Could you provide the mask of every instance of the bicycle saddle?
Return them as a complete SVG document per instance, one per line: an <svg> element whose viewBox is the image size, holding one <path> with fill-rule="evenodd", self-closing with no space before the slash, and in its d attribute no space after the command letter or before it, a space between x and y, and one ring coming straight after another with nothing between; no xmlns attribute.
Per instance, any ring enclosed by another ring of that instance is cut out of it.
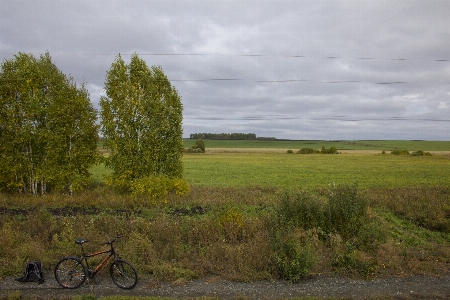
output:
<svg viewBox="0 0 450 300"><path fill-rule="evenodd" d="M82 239L80 238L76 240L75 243L80 245L86 242L88 242L88 240L86 239Z"/></svg>

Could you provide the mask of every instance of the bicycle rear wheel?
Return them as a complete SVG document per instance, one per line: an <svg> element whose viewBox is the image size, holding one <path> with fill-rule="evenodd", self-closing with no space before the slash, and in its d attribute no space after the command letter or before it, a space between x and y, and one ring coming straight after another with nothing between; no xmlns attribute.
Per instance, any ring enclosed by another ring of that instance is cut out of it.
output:
<svg viewBox="0 0 450 300"><path fill-rule="evenodd" d="M136 286L138 278L137 273L134 267L128 262L124 260L118 260L114 261L111 265L110 270L110 274L112 279L117 286L123 289L132 289Z"/></svg>
<svg viewBox="0 0 450 300"><path fill-rule="evenodd" d="M82 285L86 278L86 274L85 267L77 257L65 257L58 262L55 268L54 272L55 278L58 283L65 288L72 289L77 288Z"/></svg>

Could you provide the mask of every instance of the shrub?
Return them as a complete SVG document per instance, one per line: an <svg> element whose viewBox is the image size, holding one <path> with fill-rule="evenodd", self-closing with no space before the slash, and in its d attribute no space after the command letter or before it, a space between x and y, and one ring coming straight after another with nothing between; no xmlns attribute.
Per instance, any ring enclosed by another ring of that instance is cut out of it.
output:
<svg viewBox="0 0 450 300"><path fill-rule="evenodd" d="M288 155L289 154L293 154L293 151L291 150L287 150Z"/></svg>
<svg viewBox="0 0 450 300"><path fill-rule="evenodd" d="M395 155L408 155L410 154L408 150L394 150L390 152L392 153L390 154Z"/></svg>
<svg viewBox="0 0 450 300"><path fill-rule="evenodd" d="M186 195L190 192L190 187L188 183L181 179L172 179L167 176L163 175L158 175L156 176L148 176L138 179L133 180L130 186L130 189L133 195L138 196L146 196L152 200L156 202L160 200L165 200L165 198L169 192L174 191L178 195Z"/></svg>
<svg viewBox="0 0 450 300"><path fill-rule="evenodd" d="M197 139L196 142L196 144L190 148L184 150L188 153L205 153L205 144L203 140L201 139Z"/></svg>
<svg viewBox="0 0 450 300"><path fill-rule="evenodd" d="M351 243L346 243L343 247L343 249L341 249L335 253L332 263L332 267L339 273L351 275L360 275L366 278L370 278L374 275L376 271L378 266L378 262L373 258L365 256L362 252L357 250Z"/></svg>
<svg viewBox="0 0 450 300"><path fill-rule="evenodd" d="M312 154L319 153L319 151L311 148L302 148L296 153L301 154Z"/></svg>
<svg viewBox="0 0 450 300"><path fill-rule="evenodd" d="M286 193L282 195L281 199L276 209L276 226L283 228L302 228L306 230L317 228L322 228L327 233L339 233L345 238L354 236L365 223L368 219L368 213L369 201L358 193L357 183L353 185L346 185L332 186L324 192L325 199L313 195L307 192Z"/></svg>
<svg viewBox="0 0 450 300"><path fill-rule="evenodd" d="M204 153L200 148L196 148L192 147L192 148L185 149L185 152L190 153Z"/></svg>
<svg viewBox="0 0 450 300"><path fill-rule="evenodd" d="M284 228L294 228L299 227L305 229L310 229L318 227L323 227L324 215L323 217L324 209L324 204L322 200L306 192L299 192L297 193L287 193L283 194L276 210L277 216L277 226Z"/></svg>
<svg viewBox="0 0 450 300"><path fill-rule="evenodd" d="M291 282L295 282L309 275L312 269L316 264L318 259L313 248L314 239L317 239L317 235L313 234L309 234L312 232L301 230L286 230L279 228L273 240L275 261L278 272L280 277Z"/></svg>
<svg viewBox="0 0 450 300"><path fill-rule="evenodd" d="M376 223L371 225L368 214L368 200L358 194L358 186L352 185L332 186L325 191L323 198L311 194L307 192L293 192L283 194L280 201L275 210L275 223L272 227L272 241L277 268L280 276L290 281L296 281L307 275L315 265L316 260L312 246L319 239L329 239L334 236L341 238L358 250L375 250L384 238L383 234L378 235ZM333 268L346 270L357 269L357 272L366 275L373 271L374 265L372 261L361 260L353 251L344 251L339 246L334 263Z"/></svg>
<svg viewBox="0 0 450 300"><path fill-rule="evenodd" d="M429 152L425 152L421 150L417 150L419 151L416 151L410 154L413 156L429 156L433 155Z"/></svg>
<svg viewBox="0 0 450 300"><path fill-rule="evenodd" d="M351 237L357 233L359 229L367 220L369 203L368 199L359 195L357 184L350 185L331 186L327 193L328 203L324 214L325 222L325 228L327 232L335 233L339 233L345 238Z"/></svg>
<svg viewBox="0 0 450 300"><path fill-rule="evenodd" d="M329 148L331 149L326 149L325 146L322 146L322 149L320 153L325 154L335 154L337 153L337 149L334 147Z"/></svg>

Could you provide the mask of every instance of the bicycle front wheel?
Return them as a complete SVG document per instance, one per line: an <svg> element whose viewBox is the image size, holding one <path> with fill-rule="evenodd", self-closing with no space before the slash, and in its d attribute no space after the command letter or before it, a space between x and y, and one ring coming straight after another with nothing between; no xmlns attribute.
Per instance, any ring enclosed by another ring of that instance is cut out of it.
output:
<svg viewBox="0 0 450 300"><path fill-rule="evenodd" d="M136 286L138 278L137 273L134 267L128 262L124 260L118 260L114 261L111 265L110 270L110 274L112 279L117 286L123 289L132 289Z"/></svg>
<svg viewBox="0 0 450 300"><path fill-rule="evenodd" d="M75 289L82 285L86 278L86 274L85 267L77 257L65 257L59 261L55 268L54 274L56 280L62 287L70 289Z"/></svg>

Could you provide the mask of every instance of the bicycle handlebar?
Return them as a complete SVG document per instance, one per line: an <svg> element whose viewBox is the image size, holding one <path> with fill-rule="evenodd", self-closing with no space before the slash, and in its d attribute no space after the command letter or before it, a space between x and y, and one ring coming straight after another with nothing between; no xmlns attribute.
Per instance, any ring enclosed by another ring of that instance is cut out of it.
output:
<svg viewBox="0 0 450 300"><path fill-rule="evenodd" d="M120 235L118 235L112 240L106 242L100 245L111 245L118 239L122 238L123 236L119 234Z"/></svg>

